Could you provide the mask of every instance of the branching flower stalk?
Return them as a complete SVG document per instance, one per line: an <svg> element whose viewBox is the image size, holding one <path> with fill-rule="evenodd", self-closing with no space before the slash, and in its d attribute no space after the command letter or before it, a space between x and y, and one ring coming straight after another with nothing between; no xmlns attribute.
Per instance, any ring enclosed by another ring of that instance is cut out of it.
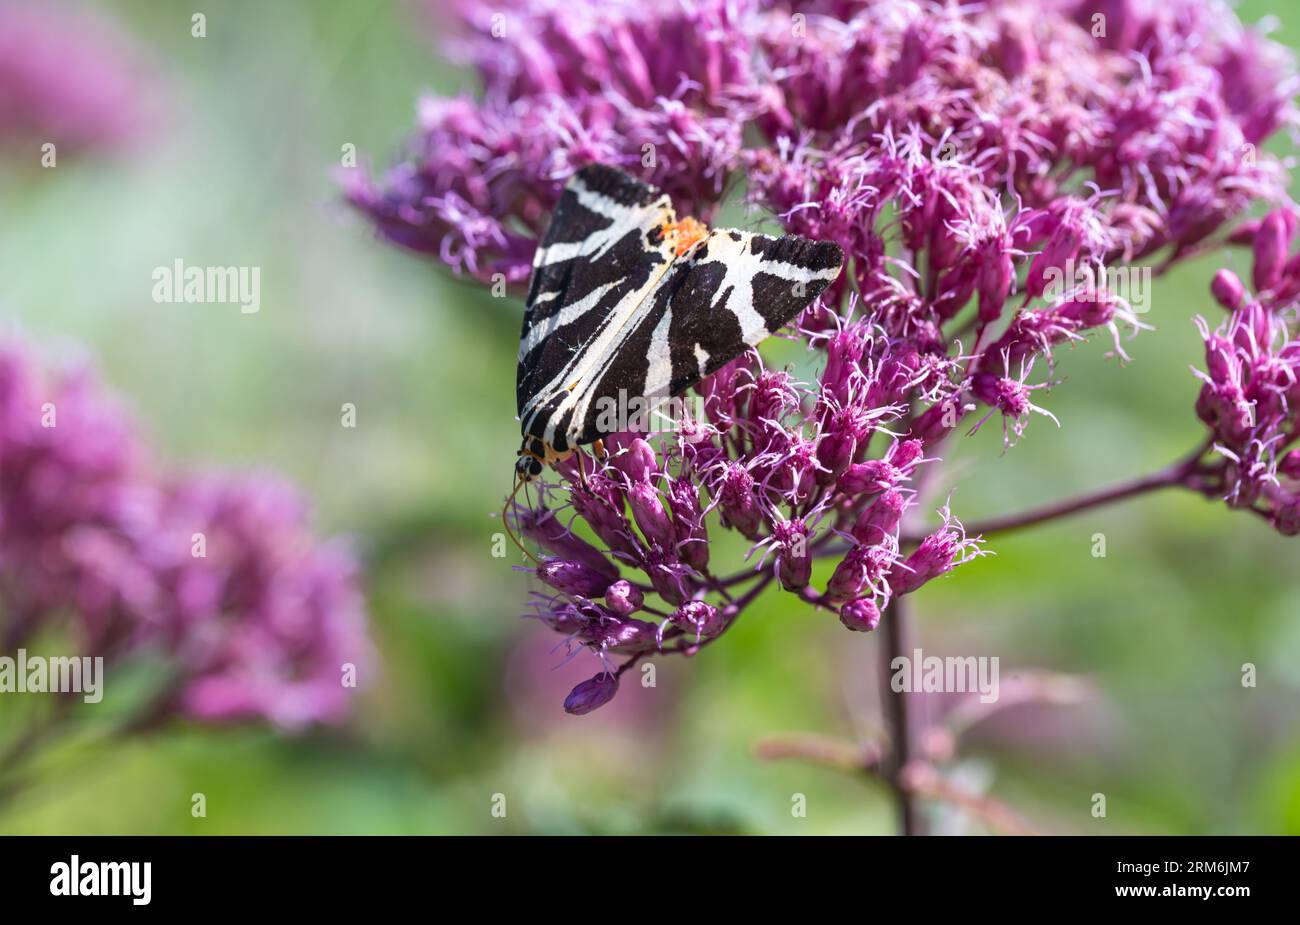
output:
<svg viewBox="0 0 1300 925"><path fill-rule="evenodd" d="M543 553L533 616L597 659L601 671L573 691L564 707L584 714L610 701L628 668L649 657L694 654L724 636L758 594L774 588L862 633L886 624L885 664L906 645L905 597L987 551L984 538L1167 487L1182 487L1254 512L1288 536L1300 531L1300 454L1295 443L1300 354L1295 337L1300 258L1291 256L1297 214L1286 195L1287 167L1262 144L1294 120L1295 67L1288 54L1215 0L984 3L714 0L659 3L530 0L499 12L466 7L454 45L480 76L481 95L426 100L406 157L378 180L349 169L344 192L386 239L487 283L525 283L538 237L567 177L589 161L616 165L671 193L679 214L711 219L744 180L743 200L760 219L843 248L846 270L788 332L810 352L800 371L771 367L754 351L696 385L701 408L669 434L614 433L605 456L578 454L509 516ZM965 528L945 503L937 527L917 528L936 502L923 493L946 443L988 425L1013 446L1035 418L1056 420L1047 406L1056 352L1101 332L1120 361L1148 306L1124 274L1158 275L1196 255L1238 244L1254 248L1253 292L1225 270L1212 289L1227 318L1201 324L1208 351L1196 412L1212 434L1194 455L1137 482ZM905 831L921 829L915 800L954 797L901 695L886 700L890 741L869 751L900 801ZM742 569L715 557L717 531L737 533L750 544ZM1242 220L1257 205L1267 217Z"/></svg>

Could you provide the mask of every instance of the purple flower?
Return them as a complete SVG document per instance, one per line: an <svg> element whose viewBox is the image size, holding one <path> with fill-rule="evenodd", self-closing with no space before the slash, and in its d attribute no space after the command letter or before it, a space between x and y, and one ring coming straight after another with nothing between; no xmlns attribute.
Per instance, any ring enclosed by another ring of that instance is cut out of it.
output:
<svg viewBox="0 0 1300 925"><path fill-rule="evenodd" d="M1284 536L1297 534L1297 500L1300 496L1300 472L1289 448L1300 436L1300 421L1295 410L1300 399L1300 337L1297 330L1296 298L1300 293L1300 259L1288 256L1295 229L1295 214L1287 210L1275 210L1254 227L1252 241L1255 258L1253 280L1263 290L1250 296L1236 275L1221 270L1211 283L1211 293L1229 316L1213 329L1204 319L1196 319L1206 346L1205 371L1196 371L1203 384L1196 402L1196 414L1211 432L1211 450L1194 470L1195 486L1207 494L1223 497L1230 505L1252 511L1269 520Z"/></svg>
<svg viewBox="0 0 1300 925"><path fill-rule="evenodd" d="M711 638L721 632L726 627L726 620L722 612L712 605L702 601L691 601L677 608L669 617L669 621L678 628L694 636L697 640Z"/></svg>
<svg viewBox="0 0 1300 925"><path fill-rule="evenodd" d="M1255 203L1285 203L1286 167L1262 143L1294 117L1295 68L1288 54L1211 1L1107 2L1107 34L1092 35L1093 4L958 4L910 0L813 3L673 0L653 10L627 2L529 0L500 16L457 6L466 22L458 48L477 71L481 95L424 101L407 157L376 183L353 171L345 191L386 237L475 276L522 283L565 178L591 160L616 165L666 189L681 213L711 220L730 181L744 179L746 205L794 233L839 244L847 258L842 276L790 328L807 355L799 367L769 366L755 349L695 385L703 409L663 436L611 434L604 459L581 452L558 466L539 510L509 512L528 536L560 560L539 570L561 599L542 619L605 659L611 637L591 625L642 613L670 651L692 652L724 635L758 593L773 583L809 605L836 608L851 630L872 627L895 595L911 593L982 552L949 512L918 541L912 522L938 506L920 475L958 438L998 414L1008 446L1024 434L1034 414L1055 419L1033 394L1051 387L1055 352L1100 333L1125 360L1121 339L1146 327L1106 271L1160 258L1160 270L1223 242L1254 245L1253 297L1238 278L1220 273L1212 292L1230 318L1207 336L1207 365L1198 413L1214 433L1215 454L1188 478L1292 532L1298 521L1294 472L1280 463L1295 436L1294 306L1300 295L1295 212L1282 209L1238 230L1231 223ZM723 531L732 533L761 565L727 574ZM546 518L562 513L597 539L575 542ZM825 590L813 586L818 557L829 558ZM625 646L632 660L652 654Z"/></svg>
<svg viewBox="0 0 1300 925"><path fill-rule="evenodd" d="M54 5L24 7L5 4L0 10L0 146L37 164L43 143L55 143L57 153L94 149L116 149L137 138L152 120L153 81L141 54L112 23L101 16L61 9Z"/></svg>
<svg viewBox="0 0 1300 925"><path fill-rule="evenodd" d="M354 682L344 685L349 676L363 680L373 666L354 560L341 545L316 543L308 529L306 504L293 487L267 476L235 478L212 476L186 479L170 492L167 511L168 549L159 551L157 565L178 599L160 630L170 652L184 667L186 678L177 698L180 708L197 719L211 721L263 719L286 728L340 721L350 709ZM195 556L195 534L202 534L203 556ZM174 557L177 542L184 554Z"/></svg>
<svg viewBox="0 0 1300 925"><path fill-rule="evenodd" d="M950 572L954 567L985 553L979 548L980 540L967 538L960 524L953 520L945 508L943 512L945 521L941 529L925 537L910 555L890 572L889 581L892 592L899 595L913 592L932 580Z"/></svg>
<svg viewBox="0 0 1300 925"><path fill-rule="evenodd" d="M726 176L737 165L744 126L762 106L752 72L750 48L732 5L724 0L670 4L652 10L628 4L528 2L506 11L465 9L468 36L457 42L460 55L472 61L482 85L482 99L426 100L421 106L419 130L409 143L407 159L375 184L357 170L344 171L348 201L371 217L380 233L401 246L436 257L458 271L489 281L498 272L513 284L527 281L533 250L566 178L590 162L617 164L664 188L685 212L706 215L721 194Z"/></svg>
<svg viewBox="0 0 1300 925"><path fill-rule="evenodd" d="M6 645L17 645L36 632L66 619L87 650L115 660L163 655L172 683L153 708L160 718L178 712L202 721L265 720L286 728L342 720L351 705L352 688L365 681L372 659L354 559L337 544L319 544L308 528L306 506L294 489L271 477L177 477L158 473L124 416L84 370L43 377L17 346L0 347L0 583L6 591L5 621L0 627Z"/></svg>

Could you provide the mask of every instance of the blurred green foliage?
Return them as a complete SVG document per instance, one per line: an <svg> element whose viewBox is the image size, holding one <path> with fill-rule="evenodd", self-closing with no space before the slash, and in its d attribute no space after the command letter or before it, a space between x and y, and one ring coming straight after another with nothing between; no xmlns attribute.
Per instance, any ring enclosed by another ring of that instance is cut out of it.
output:
<svg viewBox="0 0 1300 925"><path fill-rule="evenodd" d="M488 551L517 443L512 396L519 309L374 240L363 222L341 206L332 173L347 143L387 164L412 122L418 92L456 92L468 79L438 57L431 29L403 3L206 1L207 39L191 39L189 6L127 0L111 5L152 55L166 112L158 135L133 157L0 172L0 303L24 333L54 352L78 343L91 352L170 462L185 466L273 467L298 481L317 503L322 531L351 533L369 562L368 587L382 665L351 728L291 739L264 729L180 729L103 748L72 743L51 755L39 787L0 814L0 832L187 833L892 832L893 810L881 787L810 766L760 763L752 746L764 734L802 729L853 738L874 735L877 638L847 635L834 620L769 593L726 638L687 663L661 662L655 690L628 683L613 708L582 719L561 713L564 691L595 669L584 655L565 665L551 638L520 619L528 581ZM998 540L988 556L916 596L921 638L927 651L1000 654L1004 674L1044 667L1089 676L1101 691L1097 705L1014 714L1009 733L975 736L961 770L1048 832L1300 832L1300 594L1292 570L1296 546L1252 519L1191 496L1169 493ZM1016 510L1160 467L1200 440L1189 364L1202 362L1192 316L1217 312L1205 288L1218 265L1249 266L1242 253L1210 256L1157 283L1149 331L1127 345L1134 362L1121 367L1100 340L1061 355L1058 388L1038 395L1063 424L1036 417L1022 443L1003 455L996 421L962 444L945 471L963 519ZM179 257L187 263L262 267L262 311L242 316L235 306L154 304L150 271ZM339 427L341 403L357 404L358 428ZM1241 688L1241 663L1258 665L1259 688ZM190 818L191 793L207 794L208 817ZM1107 820L1088 814L1096 792L1108 797ZM508 817L490 816L492 794L506 794ZM807 795L808 818L791 817L794 793ZM1089 554L1096 532L1107 535L1107 557ZM1300 18L1292 15L1282 38L1297 45ZM1267 8L1253 1L1242 15L1257 20Z"/></svg>

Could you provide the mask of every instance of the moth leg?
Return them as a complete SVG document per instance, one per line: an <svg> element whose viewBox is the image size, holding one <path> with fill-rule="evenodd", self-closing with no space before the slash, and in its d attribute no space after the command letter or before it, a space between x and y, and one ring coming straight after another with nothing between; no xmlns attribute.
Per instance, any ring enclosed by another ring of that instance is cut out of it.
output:
<svg viewBox="0 0 1300 925"><path fill-rule="evenodd" d="M597 459L604 461L608 458L608 453L602 439L597 438L592 445L594 453Z"/></svg>

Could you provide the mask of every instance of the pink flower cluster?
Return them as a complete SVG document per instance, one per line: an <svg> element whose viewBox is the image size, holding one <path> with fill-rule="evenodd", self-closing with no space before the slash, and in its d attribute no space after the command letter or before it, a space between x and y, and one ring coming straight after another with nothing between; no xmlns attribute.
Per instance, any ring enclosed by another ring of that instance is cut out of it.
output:
<svg viewBox="0 0 1300 925"><path fill-rule="evenodd" d="M41 145L55 144L56 152L118 148L136 138L150 121L154 95L144 55L110 21L100 16L51 4L0 4L0 149L18 155L20 151L35 165L42 154Z"/></svg>
<svg viewBox="0 0 1300 925"><path fill-rule="evenodd" d="M548 554L535 573L552 591L536 601L543 622L602 657L602 672L571 696L570 712L587 712L614 696L621 673L651 652L690 652L724 633L758 592L772 582L858 631L875 628L889 604L982 552L944 505L938 529L916 530L926 479L946 440L997 416L1008 444L1021 437L1051 379L1053 351L1104 329L1122 358L1121 334L1146 327L1107 270L1137 264L1157 273L1196 253L1234 241L1229 224L1254 203L1285 204L1286 170L1261 144L1293 118L1294 66L1287 54L1214 0L955 4L914 0L774 2L703 0L657 4L533 1L502 12L468 15L463 45L483 81L483 98L427 101L407 158L378 183L352 172L346 194L388 238L483 279L526 280L533 250L566 177L591 160L615 164L669 191L680 208L710 218L732 179L744 175L746 203L792 232L840 245L847 258L841 278L795 325L818 371L809 384L748 354L698 385L703 407L668 440L618 434L602 458L582 454L560 466L561 484L542 487L538 504L513 509L518 528ZM1292 458L1277 455L1292 437L1289 313L1273 309L1287 300L1294 213L1283 210L1255 231L1259 305L1235 296L1231 321L1210 339L1212 357L1200 413L1215 430L1233 503L1258 506L1293 533ZM719 575L712 539L722 528L749 542L748 568Z"/></svg>
<svg viewBox="0 0 1300 925"><path fill-rule="evenodd" d="M1217 272L1210 291L1228 315L1213 331L1204 319L1197 320L1206 343L1205 371L1196 371L1203 384L1195 406L1198 415L1211 432L1216 462L1201 469L1204 491L1222 495L1230 505L1258 512L1285 536L1300 533L1300 450L1292 448L1300 434L1300 255L1291 255L1297 229L1297 215L1292 209L1274 210L1261 220L1242 226L1238 236L1253 242L1253 296L1237 275L1226 269Z"/></svg>
<svg viewBox="0 0 1300 925"><path fill-rule="evenodd" d="M309 533L305 505L292 488L272 477L174 476L157 473L124 413L106 396L84 369L44 376L19 346L0 347L0 641L9 652L40 634L59 628L85 653L113 662L144 655L164 655L170 680L155 709L206 721L261 719L286 727L341 720L348 709L351 690L343 685L343 664L352 663L361 672L371 657L354 561L342 547L321 544Z"/></svg>

